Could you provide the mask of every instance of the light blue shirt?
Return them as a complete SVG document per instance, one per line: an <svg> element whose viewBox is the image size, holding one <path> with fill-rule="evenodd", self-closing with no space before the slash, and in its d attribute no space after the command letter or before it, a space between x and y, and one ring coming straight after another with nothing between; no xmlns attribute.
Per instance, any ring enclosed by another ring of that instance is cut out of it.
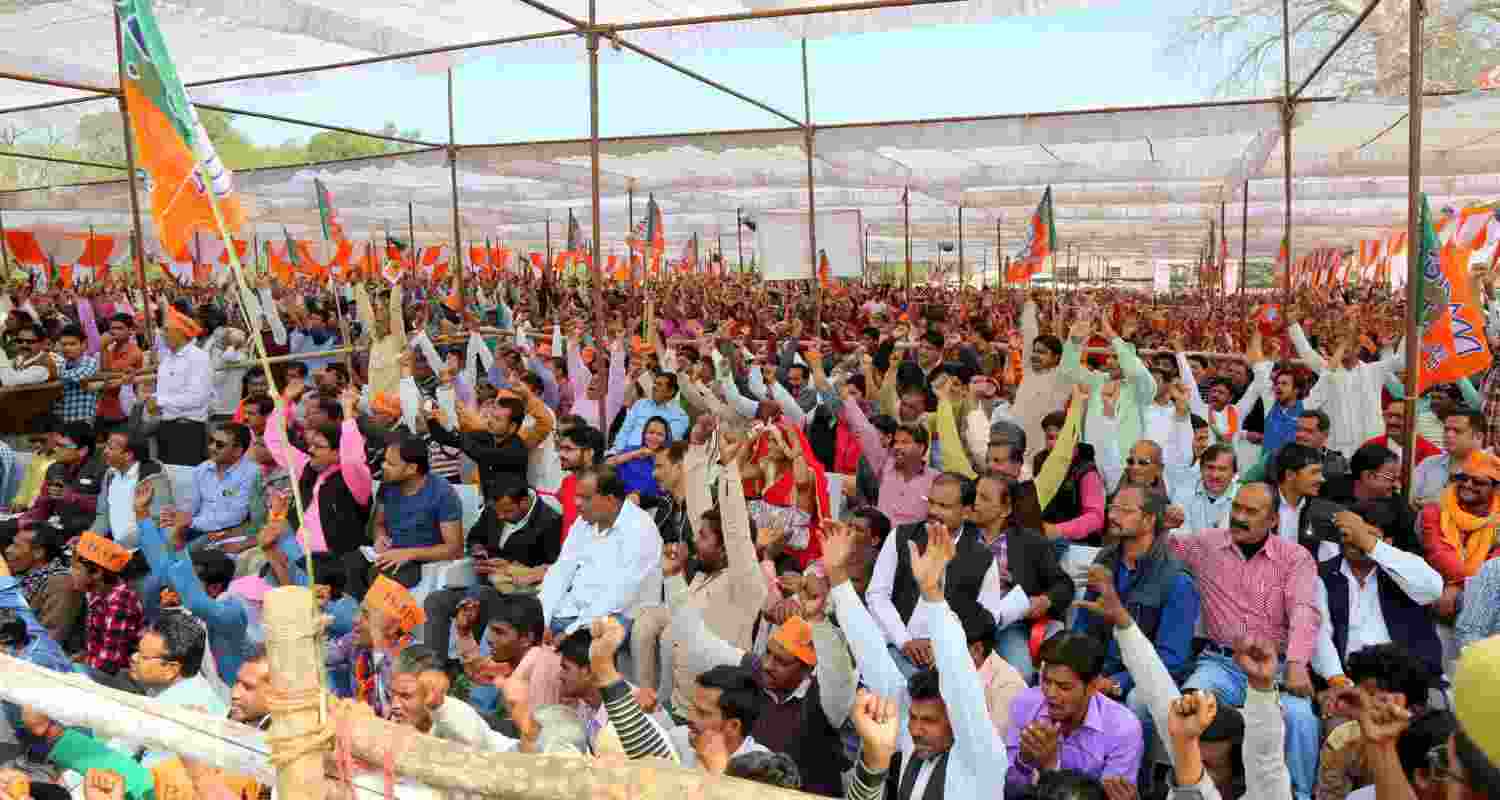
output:
<svg viewBox="0 0 1500 800"><path fill-rule="evenodd" d="M648 398L644 398L632 405L609 453L613 454L635 450L641 448L645 427L653 417L660 416L668 422L673 441L679 440L686 436L689 425L689 417L675 398L664 405L660 405ZM606 429L611 421L605 420Z"/></svg>
<svg viewBox="0 0 1500 800"><path fill-rule="evenodd" d="M581 516L572 525L557 561L546 573L540 593L545 620L576 618L582 623L629 609L640 600L650 581L660 586L662 540L652 516L631 502L624 502L612 526L602 530Z"/></svg>
<svg viewBox="0 0 1500 800"><path fill-rule="evenodd" d="M1238 475L1232 477L1224 492L1216 498L1208 494L1197 468L1188 473L1170 474L1168 484L1171 502L1183 510L1184 524L1177 532L1193 532L1224 527L1235 495L1240 485Z"/></svg>
<svg viewBox="0 0 1500 800"><path fill-rule="evenodd" d="M217 464L210 459L193 468L193 492L188 509L192 515L192 527L201 532L215 532L234 527L246 521L250 515L250 503L255 494L255 484L260 478L260 468L246 455L240 461L221 473Z"/></svg>
<svg viewBox="0 0 1500 800"><path fill-rule="evenodd" d="M33 613L21 592L19 579L8 577L0 577L0 608L15 610L18 616L26 626L30 641L16 656L37 666L65 673L73 671L71 662Z"/></svg>

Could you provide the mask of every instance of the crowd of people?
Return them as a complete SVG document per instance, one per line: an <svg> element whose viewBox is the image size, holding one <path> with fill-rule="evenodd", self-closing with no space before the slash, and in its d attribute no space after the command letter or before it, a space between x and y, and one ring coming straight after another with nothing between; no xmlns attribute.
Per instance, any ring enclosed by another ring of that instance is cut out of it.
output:
<svg viewBox="0 0 1500 800"><path fill-rule="evenodd" d="M655 760L836 798L1208 798L1455 800L1500 794L1500 638L1500 442L1500 366L1404 402L1403 303L1379 292L1310 292L1278 299L1192 294L1154 299L1126 292L776 284L732 274L609 288L594 309L588 287L524 276L457 289L416 280L352 286L153 287L152 291L13 292L1 302L0 395L26 414L0 452L0 645L6 653L110 687L266 729L274 706L261 614L267 591L308 585L322 604L328 692L381 718L482 750ZM270 796L271 787L51 720L39 709L8 706L0 735L0 796L143 800L172 791ZM1494 312L1489 338L1500 345L1500 296L1483 274L1478 287ZM1415 471L1408 481L1401 453L1413 440Z"/></svg>

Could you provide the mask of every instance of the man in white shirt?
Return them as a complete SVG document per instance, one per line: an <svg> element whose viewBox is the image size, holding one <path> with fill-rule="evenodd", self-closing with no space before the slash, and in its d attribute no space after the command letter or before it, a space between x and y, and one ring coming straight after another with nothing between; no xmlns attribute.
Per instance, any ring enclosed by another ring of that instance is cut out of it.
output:
<svg viewBox="0 0 1500 800"><path fill-rule="evenodd" d="M17 354L14 364L4 352L0 349L0 385L13 386L44 383L54 379L62 364L61 358L49 352L46 331L40 324L28 323L23 325L12 340L16 348Z"/></svg>
<svg viewBox="0 0 1500 800"><path fill-rule="evenodd" d="M204 332L196 321L169 305L165 310L165 347L157 374L157 390L148 410L162 418L156 433L159 458L163 463L194 467L205 460L207 439L206 425L215 393L211 358L193 341ZM147 370L157 356L154 352L147 355Z"/></svg>
<svg viewBox="0 0 1500 800"><path fill-rule="evenodd" d="M628 491L613 467L600 465L580 474L576 490L576 501L579 514L567 536L557 562L547 571L540 593L545 619L553 633L563 633L605 615L622 616L646 597L659 594L662 581L661 560L663 541L651 515L626 499ZM628 631L631 622L621 619Z"/></svg>
<svg viewBox="0 0 1500 800"><path fill-rule="evenodd" d="M1333 519L1344 537L1340 555L1321 564L1317 599L1321 620L1312 668L1329 681L1344 674L1344 658L1364 648L1396 641L1430 665L1434 675L1442 675L1442 648L1428 607L1441 596L1444 586L1442 577L1421 555L1403 551L1387 542L1387 531L1398 518L1387 506L1368 506L1361 514L1340 510Z"/></svg>
<svg viewBox="0 0 1500 800"><path fill-rule="evenodd" d="M149 518L158 519L162 508L174 504L172 485L161 463L149 459L149 442L141 438L133 438L124 430L110 433L102 455L108 468L97 505L97 511L92 530L101 536L111 538L126 549L136 549L139 537L135 507L138 487L143 483L151 485Z"/></svg>
<svg viewBox="0 0 1500 800"><path fill-rule="evenodd" d="M1235 452L1229 444L1217 443L1208 447L1199 459L1195 469L1190 468L1174 472L1169 468L1172 506L1167 513L1167 524L1174 527L1174 531L1183 533L1222 528L1227 525L1228 514L1238 487Z"/></svg>

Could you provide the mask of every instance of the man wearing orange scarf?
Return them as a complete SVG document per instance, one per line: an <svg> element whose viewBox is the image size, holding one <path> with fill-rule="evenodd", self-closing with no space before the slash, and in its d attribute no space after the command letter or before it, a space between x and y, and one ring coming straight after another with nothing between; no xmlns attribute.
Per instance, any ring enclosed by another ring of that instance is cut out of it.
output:
<svg viewBox="0 0 1500 800"><path fill-rule="evenodd" d="M1500 498L1496 491L1500 478L1500 458L1483 451L1476 450L1470 454L1443 492L1438 502L1426 505L1420 517L1426 559L1444 578L1445 590L1435 607L1441 620L1451 620L1456 613L1464 582L1478 572L1497 546L1496 531L1500 524Z"/></svg>

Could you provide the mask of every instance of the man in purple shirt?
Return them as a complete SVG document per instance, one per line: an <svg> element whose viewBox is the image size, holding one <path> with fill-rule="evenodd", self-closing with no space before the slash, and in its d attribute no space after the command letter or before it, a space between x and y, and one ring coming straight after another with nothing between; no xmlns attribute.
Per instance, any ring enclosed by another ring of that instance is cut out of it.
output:
<svg viewBox="0 0 1500 800"><path fill-rule="evenodd" d="M1098 692L1106 651L1096 639L1076 632L1059 632L1042 645L1039 662L1043 663L1040 686L1025 689L1012 700L1006 743L1013 764L1006 781L1006 797L1019 796L1043 770L1072 769L1099 779L1114 777L1135 783L1144 748L1141 724L1132 710Z"/></svg>

